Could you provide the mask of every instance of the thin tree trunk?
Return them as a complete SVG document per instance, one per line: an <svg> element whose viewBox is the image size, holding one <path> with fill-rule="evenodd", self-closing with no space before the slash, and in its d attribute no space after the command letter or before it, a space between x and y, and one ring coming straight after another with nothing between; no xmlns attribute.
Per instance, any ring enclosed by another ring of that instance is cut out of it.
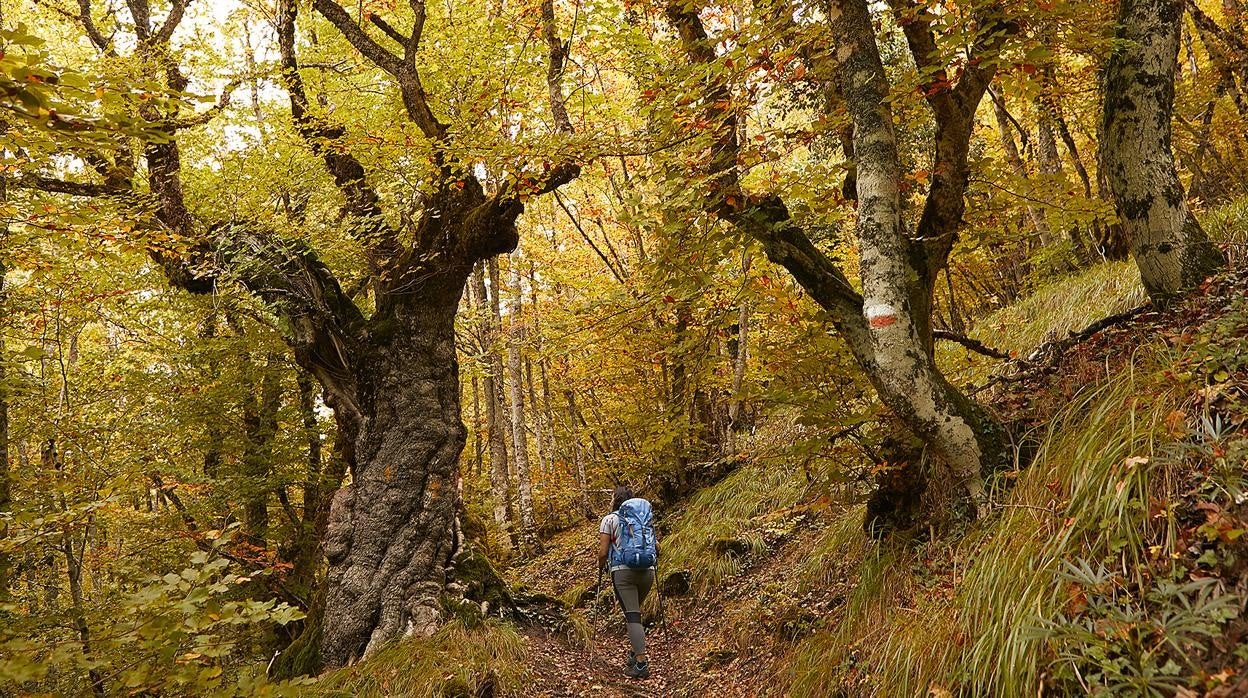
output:
<svg viewBox="0 0 1248 698"><path fill-rule="evenodd" d="M1131 240L1131 249L1149 297L1159 304L1166 302L1200 283L1204 277L1226 264L1225 256L1211 243L1186 203L1185 194L1176 170L1171 144L1174 77L1184 0L1123 0L1120 4L1115 53L1110 57L1105 74L1103 119L1105 138L1101 146L1119 217Z"/></svg>
<svg viewBox="0 0 1248 698"><path fill-rule="evenodd" d="M484 441L482 437L483 424L481 416L481 389L479 377L474 374L471 379L473 399L473 430L474 453L472 474L474 478L481 474L484 464Z"/></svg>
<svg viewBox="0 0 1248 698"><path fill-rule="evenodd" d="M546 479L548 471L548 456L543 424L543 415L538 403L534 382L532 363L531 359L527 355L523 361L523 371L529 408L526 412L526 420L532 424L531 430L533 435L534 449L536 464L533 475L536 482L541 482Z"/></svg>
<svg viewBox="0 0 1248 698"><path fill-rule="evenodd" d="M543 409L538 399L535 385L537 381L534 375L533 360L526 355L525 362L525 372L530 406L533 411L531 419L534 425L535 449L539 465L538 471L539 480L548 477L553 471L556 447L552 439L547 438L549 424L548 411ZM529 344L533 353L537 355L539 364L542 360L542 338L536 263L530 260L528 267L529 271L529 315L528 334ZM542 381L546 380L543 372ZM548 398L545 405L549 406Z"/></svg>
<svg viewBox="0 0 1248 698"><path fill-rule="evenodd" d="M517 501L524 540L521 544L531 548L537 543L532 538L534 527L533 505L527 442L527 425L524 406L524 380L521 347L523 341L522 300L521 279L517 263L510 266L510 282L512 286L512 296L508 311L509 328L507 340L508 396L510 401L512 436L512 447L517 485Z"/></svg>
<svg viewBox="0 0 1248 698"><path fill-rule="evenodd" d="M728 407L728 427L726 437L726 455L734 455L739 451L738 436L744 431L743 416L743 399L741 395L749 357L749 329L750 307L748 300L742 299L739 308L734 336L729 340L728 353L733 366L730 401Z"/></svg>
<svg viewBox="0 0 1248 698"><path fill-rule="evenodd" d="M316 387L314 379L308 372L301 370L297 374L300 412L307 446L306 464L303 488L303 511L294 540L284 549L279 548L279 559L291 563L291 573L285 586L291 594L302 600L307 617L303 620L300 634L282 653L274 663L273 676L279 680L318 672L328 583L316 583L319 572L323 565L322 544L326 537L333 494L341 485L347 469L346 452L352 450L341 431L335 437L333 453L326 460L322 452L321 432L316 413Z"/></svg>
<svg viewBox="0 0 1248 698"><path fill-rule="evenodd" d="M1005 106L1003 94L993 94L992 99L996 121L1000 138L1007 162L1015 175L1022 182L1029 182L1026 165L1014 140L1008 112ZM1048 240L1051 235L1044 212L1036 207L1032 202L1027 201L1025 207L1028 217L1037 236L1042 240Z"/></svg>
<svg viewBox="0 0 1248 698"><path fill-rule="evenodd" d="M12 510L12 487L9 460L9 426L7 376L7 350L4 339L8 324L7 269L0 260L0 543L8 536L8 527L6 515ZM10 577L13 567L10 554L0 549L0 602L9 598ZM0 249L8 243L8 219L0 222ZM0 175L0 203L7 201L7 179Z"/></svg>
<svg viewBox="0 0 1248 698"><path fill-rule="evenodd" d="M83 568L81 551L75 550L75 543L70 528L64 527L61 532L59 544L60 552L64 555L67 566L66 570L70 593L70 616L84 655L89 658L92 654L91 631L85 615L85 598L82 585ZM63 462L57 448L55 439L49 439L42 445L41 456L42 464L46 472L56 473L57 480L63 483L64 479ZM102 673L97 669L89 669L88 674L93 695L101 697L107 695ZM64 489L57 494L57 503L62 514L68 513L68 507ZM84 537L82 551L85 551L86 541Z"/></svg>
<svg viewBox="0 0 1248 698"><path fill-rule="evenodd" d="M508 431L505 414L500 398L503 375L501 358L498 347L498 337L499 307L486 288L484 262L476 265L472 280L483 321L482 347L486 355L487 370L483 380L489 437L491 492L494 501L493 514L495 523L504 530L508 530L510 519L509 513L510 491L508 472ZM495 262L491 260L491 281L494 285L492 291L496 297L498 290Z"/></svg>
<svg viewBox="0 0 1248 698"><path fill-rule="evenodd" d="M269 522L268 507L272 488L269 482L273 464L273 442L277 432L277 420L282 398L280 367L281 356L270 352L261 371L259 386L250 385L244 408L244 431L246 442L241 464L244 486L243 532L251 544L261 549L266 547ZM254 365L244 352L243 365L245 373L253 373ZM250 381L255 376L247 376Z"/></svg>

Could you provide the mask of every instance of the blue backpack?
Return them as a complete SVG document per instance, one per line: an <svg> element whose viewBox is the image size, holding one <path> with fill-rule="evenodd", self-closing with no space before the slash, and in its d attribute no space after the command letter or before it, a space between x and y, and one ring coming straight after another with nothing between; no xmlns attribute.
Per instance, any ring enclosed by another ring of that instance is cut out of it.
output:
<svg viewBox="0 0 1248 698"><path fill-rule="evenodd" d="M616 565L625 565L632 568L645 569L654 566L657 560L657 545L651 504L643 498L633 498L623 502L617 512L618 520L616 545L611 549L611 564Z"/></svg>

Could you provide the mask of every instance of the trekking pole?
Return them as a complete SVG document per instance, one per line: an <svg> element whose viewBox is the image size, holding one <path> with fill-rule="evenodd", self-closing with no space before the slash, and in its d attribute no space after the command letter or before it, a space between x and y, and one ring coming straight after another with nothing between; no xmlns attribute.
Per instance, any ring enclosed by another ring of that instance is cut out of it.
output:
<svg viewBox="0 0 1248 698"><path fill-rule="evenodd" d="M655 572L655 590L658 597L658 607L659 621L666 635L668 629L666 621L666 616L663 601L663 597L661 579L656 559Z"/></svg>

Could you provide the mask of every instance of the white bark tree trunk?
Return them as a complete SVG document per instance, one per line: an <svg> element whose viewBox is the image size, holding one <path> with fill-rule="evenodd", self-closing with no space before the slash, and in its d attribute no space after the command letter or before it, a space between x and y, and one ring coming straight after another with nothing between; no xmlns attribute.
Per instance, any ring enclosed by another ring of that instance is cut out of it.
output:
<svg viewBox="0 0 1248 698"><path fill-rule="evenodd" d="M857 159L858 220L856 229L860 252L860 266L867 347L857 347L855 353L874 357L874 370L868 371L884 402L931 445L979 510L985 498L981 468L985 455L977 437L976 429L959 411L959 406L951 399L949 387L937 371L920 330L921 318L915 318L915 301L926 293L914 268L908 264L910 244L903 231L900 193L901 169L884 70L875 41L874 29L866 0L846 0L831 10L832 28L837 40L840 80L854 127L854 148Z"/></svg>
<svg viewBox="0 0 1248 698"><path fill-rule="evenodd" d="M473 273L472 282L483 319L483 347L486 353L487 371L483 380L488 428L491 492L494 500L493 519L499 527L506 530L509 524L508 505L510 497L507 444L509 429L504 409L500 399L503 376L502 359L497 346L500 321L497 301L491 301L490 292L486 287L484 267L486 263L482 262L477 265ZM496 298L499 289L495 286L492 291ZM491 274L492 281L497 279L497 274Z"/></svg>
<svg viewBox="0 0 1248 698"><path fill-rule="evenodd" d="M1153 302L1164 303L1199 283L1206 275L1225 265L1225 257L1208 239L1186 203L1185 194L1177 174L1171 144L1171 121L1174 97L1174 80L1184 6L1183 0L1121 0L1115 45L1119 46L1107 63L1104 87L1102 155L1119 217L1128 235L1143 284Z"/></svg>
<svg viewBox="0 0 1248 698"><path fill-rule="evenodd" d="M523 545L530 546L535 542L532 538L534 523L531 484L527 444L527 427L524 405L524 380L521 347L523 340L523 326L520 316L522 309L522 298L521 279L518 267L513 261L510 270L511 297L508 312L510 326L507 339L508 386L511 412L512 448L516 471L519 515L523 532Z"/></svg>

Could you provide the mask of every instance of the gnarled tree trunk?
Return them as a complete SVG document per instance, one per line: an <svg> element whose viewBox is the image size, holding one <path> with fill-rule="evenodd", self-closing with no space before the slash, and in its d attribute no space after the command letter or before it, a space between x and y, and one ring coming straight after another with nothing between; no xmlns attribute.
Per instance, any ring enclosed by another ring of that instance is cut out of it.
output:
<svg viewBox="0 0 1248 698"><path fill-rule="evenodd" d="M1209 240L1186 203L1185 194L1177 174L1171 144L1171 121L1174 97L1174 81L1184 0L1121 0L1116 37L1118 47L1105 67L1102 155L1119 217L1131 241L1131 251L1139 268L1143 285L1154 302L1163 303L1200 283L1205 276L1226 264L1225 257Z"/></svg>
<svg viewBox="0 0 1248 698"><path fill-rule="evenodd" d="M326 666L341 666L358 660L397 636L431 634L439 621L447 570L458 547L458 458L466 440L466 430L460 419L460 392L454 335L454 318L471 265L447 271L394 308L356 363L361 424L356 442L353 483L334 494L324 551L330 564L321 655Z"/></svg>

